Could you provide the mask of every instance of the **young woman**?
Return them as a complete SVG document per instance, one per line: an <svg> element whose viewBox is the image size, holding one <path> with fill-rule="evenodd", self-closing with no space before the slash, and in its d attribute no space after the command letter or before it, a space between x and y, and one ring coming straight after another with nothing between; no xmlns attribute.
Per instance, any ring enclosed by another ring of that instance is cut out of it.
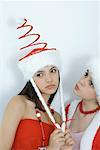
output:
<svg viewBox="0 0 100 150"><path fill-rule="evenodd" d="M66 129L64 133L61 128L62 120L59 114L52 109L50 105L56 93L60 90L61 93L61 84L60 69L56 53L57 55L56 49L47 49L43 47L44 48L39 48L32 50L32 53L22 58L18 63L18 65L23 74L25 79L27 82L25 86L21 92L16 96L11 99L7 106L2 123L0 134L0 150L55 150L71 150L73 146L73 142L72 138L68 129ZM24 24L19 27L19 28L26 27L31 27L30 25L26 25L27 21L26 19L24 23ZM29 30L23 37L29 36L28 34L30 30L29 28ZM64 125L63 128L64 130Z"/></svg>
<svg viewBox="0 0 100 150"><path fill-rule="evenodd" d="M67 122L67 127L69 127L71 131L72 136L75 142L73 149L74 150L100 150L100 141L99 143L100 137L100 107L99 103L100 97L100 77L99 67L97 67L98 63L97 64L97 60L91 60L87 66L88 66L86 71L82 77L76 84L74 90L75 94L80 97L81 97L80 101L76 100L74 101L70 104L66 106L66 113L67 119L72 119L71 121ZM93 69L96 68L95 70ZM93 66L94 64L94 68Z"/></svg>

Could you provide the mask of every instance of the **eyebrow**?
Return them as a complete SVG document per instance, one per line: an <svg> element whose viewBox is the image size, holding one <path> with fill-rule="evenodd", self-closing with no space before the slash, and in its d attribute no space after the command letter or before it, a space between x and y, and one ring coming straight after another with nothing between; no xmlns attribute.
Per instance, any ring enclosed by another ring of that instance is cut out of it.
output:
<svg viewBox="0 0 100 150"><path fill-rule="evenodd" d="M36 72L36 74L39 73L43 73L44 71L45 70L40 70ZM49 69L49 70L56 69L58 69L54 66Z"/></svg>
<svg viewBox="0 0 100 150"><path fill-rule="evenodd" d="M45 72L41 70L39 71L37 71L36 74Z"/></svg>
<svg viewBox="0 0 100 150"><path fill-rule="evenodd" d="M50 70L55 69L56 69L58 68L54 66L50 68Z"/></svg>

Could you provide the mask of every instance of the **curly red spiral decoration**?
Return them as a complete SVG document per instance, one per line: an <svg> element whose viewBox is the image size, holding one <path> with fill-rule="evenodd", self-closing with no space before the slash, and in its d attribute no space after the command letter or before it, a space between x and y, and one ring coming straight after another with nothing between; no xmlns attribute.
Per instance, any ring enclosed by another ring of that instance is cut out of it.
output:
<svg viewBox="0 0 100 150"><path fill-rule="evenodd" d="M39 40L40 36L39 34L28 34L32 31L33 27L32 25L25 24L27 23L27 19L24 19L24 22L21 26L17 27L17 29L26 28L30 29L23 35L18 38L21 39L27 37L36 36L36 38L37 39L33 40L33 42L25 46L20 48L20 50L24 50L23 49L33 46L32 47L36 45L43 45L42 49L41 47L32 49L33 50L19 60L20 61L34 54L38 53L42 51L49 50L56 50L56 48L47 48L47 43L43 42L41 42L35 43Z"/></svg>

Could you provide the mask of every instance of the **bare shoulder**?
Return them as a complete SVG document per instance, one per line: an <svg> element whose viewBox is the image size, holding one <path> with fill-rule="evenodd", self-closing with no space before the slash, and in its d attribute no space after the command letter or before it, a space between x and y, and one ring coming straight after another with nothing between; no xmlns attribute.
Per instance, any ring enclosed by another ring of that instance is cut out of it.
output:
<svg viewBox="0 0 100 150"><path fill-rule="evenodd" d="M6 115L8 112L8 115L12 113L20 114L20 117L22 114L23 116L26 108L26 102L24 97L20 95L18 95L13 97L12 97L10 101L8 102L5 112Z"/></svg>
<svg viewBox="0 0 100 150"><path fill-rule="evenodd" d="M2 138L2 142L0 144L0 149L11 149L11 146L14 140L14 139L18 125L21 120L22 119L26 109L26 104L24 96L14 96L14 98L13 96L7 105L3 116L3 118L1 123L0 132L0 139L1 137L0 141ZM2 147L4 148L1 148Z"/></svg>
<svg viewBox="0 0 100 150"><path fill-rule="evenodd" d="M26 102L24 96L18 95L13 97L12 97L7 106L8 107L13 107L11 108L16 107L20 107L18 108L22 107L20 108L25 108L26 104Z"/></svg>
<svg viewBox="0 0 100 150"><path fill-rule="evenodd" d="M55 110L54 115L54 116L57 122L60 124L62 123L61 115L57 112Z"/></svg>

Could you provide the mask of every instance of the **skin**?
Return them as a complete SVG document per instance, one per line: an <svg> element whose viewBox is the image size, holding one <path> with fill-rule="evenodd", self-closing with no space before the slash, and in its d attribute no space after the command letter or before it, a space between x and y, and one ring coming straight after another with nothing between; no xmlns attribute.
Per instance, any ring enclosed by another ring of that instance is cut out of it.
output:
<svg viewBox="0 0 100 150"><path fill-rule="evenodd" d="M37 72L35 74L33 77L34 80L41 93L43 97L46 101L48 100L51 94L55 93L59 85L59 76L58 69L56 67L52 66L47 66L43 68Z"/></svg>
<svg viewBox="0 0 100 150"><path fill-rule="evenodd" d="M83 101L83 110L86 111L93 110L98 107L99 107L99 106L98 102L96 98L96 94L95 87L94 87L91 74L90 75L89 71L87 76L87 71L83 76L77 83L74 89L75 94L80 97L81 97L81 98ZM96 113L94 113L90 115L85 115L81 113L80 112L79 108L78 107L73 116L74 122L73 120L70 126L70 130L73 132L81 132L86 131L84 130L88 127Z"/></svg>
<svg viewBox="0 0 100 150"><path fill-rule="evenodd" d="M35 104L27 99L26 97L21 95L17 95L10 100L6 108L2 122L0 130L0 150L11 150L17 128L20 121L27 118L28 119L33 119L37 120L35 108ZM52 94L56 91L59 85L59 73L57 68L53 66L47 66L43 68L42 67L41 73L39 70L33 77L33 78L39 89L42 95L46 102L50 96ZM66 133L63 133L61 130L55 129L53 133L51 134L48 147L47 146L47 150L60 150L63 145L68 146L70 145L72 149L72 139L66 128ZM46 123L51 124L52 124L47 114L46 113L39 110L41 114L41 120ZM54 112L54 117L57 123L61 124L61 119L60 115L56 112ZM64 148L62 149L64 150ZM69 148L68 150L70 150Z"/></svg>

